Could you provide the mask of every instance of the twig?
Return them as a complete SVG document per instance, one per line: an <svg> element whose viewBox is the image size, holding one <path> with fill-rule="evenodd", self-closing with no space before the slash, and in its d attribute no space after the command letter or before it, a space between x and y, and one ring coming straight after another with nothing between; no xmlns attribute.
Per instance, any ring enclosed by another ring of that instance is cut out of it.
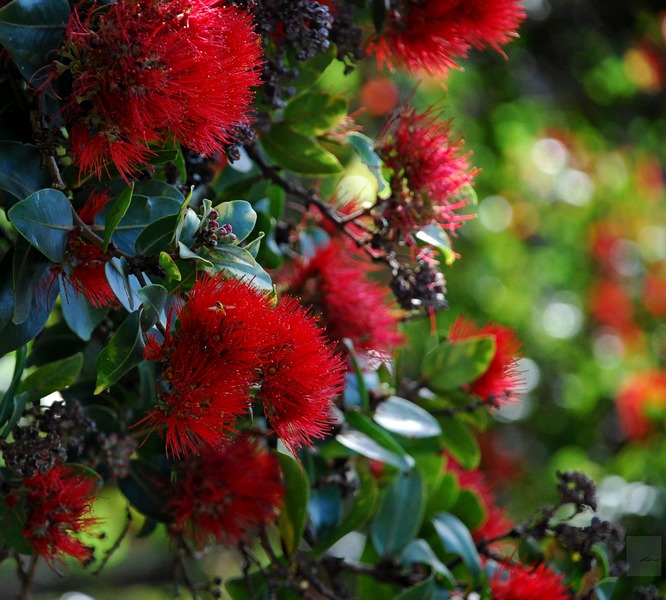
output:
<svg viewBox="0 0 666 600"><path fill-rule="evenodd" d="M129 531L132 521L131 513L128 506L126 514L126 522L116 541L106 553L99 566L92 574L98 576L105 567L112 556L118 549Z"/></svg>
<svg viewBox="0 0 666 600"><path fill-rule="evenodd" d="M49 131L48 127L45 125L39 104L41 99L39 92L29 92L30 120L33 136L42 156L43 163L47 168L53 180L53 188L64 191L67 187L63 180L53 152L45 147L45 143L48 137Z"/></svg>
<svg viewBox="0 0 666 600"><path fill-rule="evenodd" d="M17 571L21 584L21 589L19 593L18 600L29 600L30 594L30 588L32 584L37 564L39 559L39 555L35 553L30 559L27 570L24 571L20 555L15 552L15 558L17 566Z"/></svg>

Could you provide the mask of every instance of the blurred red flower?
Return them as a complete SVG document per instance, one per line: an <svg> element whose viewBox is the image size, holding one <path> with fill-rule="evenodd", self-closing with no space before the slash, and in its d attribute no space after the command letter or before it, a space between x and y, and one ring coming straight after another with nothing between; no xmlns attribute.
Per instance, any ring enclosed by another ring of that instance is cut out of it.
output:
<svg viewBox="0 0 666 600"><path fill-rule="evenodd" d="M468 166L468 154L461 154L462 140L450 141L450 122L440 120L431 112L421 114L408 106L401 114L377 149L386 166L394 171L391 180L392 194L382 205L381 215L403 240L413 243L412 234L415 230L431 224L436 224L448 230L453 230L460 226L462 221L473 217L455 213L466 204L463 188L471 183L476 172Z"/></svg>
<svg viewBox="0 0 666 600"><path fill-rule="evenodd" d="M662 425L666 422L666 372L654 370L633 374L621 385L616 398L616 406L622 428L628 437L635 440L645 438L659 421Z"/></svg>
<svg viewBox="0 0 666 600"><path fill-rule="evenodd" d="M261 53L260 38L254 31L249 13L229 5L222 5L216 0L121 0L107 5L95 4L92 10L82 14L79 4L72 14L51 80L57 80L64 74L71 78L71 92L65 95L63 119L70 132L74 160L83 173L93 173L100 177L108 162L112 161L125 179L154 153L148 145L166 143L171 136L196 152L211 155L229 141L229 129L247 121L247 111L252 99L250 88L259 83L258 69Z"/></svg>
<svg viewBox="0 0 666 600"><path fill-rule="evenodd" d="M282 504L284 491L278 462L274 455L268 452L254 439L246 434L235 439L221 449L207 447L198 456L192 455L179 465L177 482L169 489L168 511L175 517L172 532L183 532L202 546L211 539L229 545L235 545L241 541L248 540L255 529L273 522Z"/></svg>
<svg viewBox="0 0 666 600"><path fill-rule="evenodd" d="M518 392L523 384L522 378L518 370L517 359L519 355L520 343L511 329L490 323L481 327L462 316L456 319L451 328L449 338L452 342L464 340L476 336L492 336L496 346L495 353L486 371L467 388L470 393L494 404L503 404L515 400Z"/></svg>
<svg viewBox="0 0 666 600"><path fill-rule="evenodd" d="M625 289L610 279L605 279L596 282L590 291L588 297L591 315L600 323L613 327L620 332L631 329L633 325L634 307L632 298Z"/></svg>
<svg viewBox="0 0 666 600"><path fill-rule="evenodd" d="M204 277L197 282L190 293L189 299L175 311L180 324L174 332L169 326L164 341L149 336L144 353L146 360L159 361L162 365L161 379L158 384L159 404L148 412L142 422L166 430L167 453L177 456L198 451L202 445L220 446L234 429L235 421L249 409L249 388L258 383L261 356L265 349L264 331L270 308L267 296L245 283L234 279Z"/></svg>
<svg viewBox="0 0 666 600"><path fill-rule="evenodd" d="M90 516L93 502L98 488L98 480L83 473L70 466L58 464L42 475L38 473L23 480L21 492L12 493L8 501L10 505L20 501L25 509L26 520L23 529L23 535L36 553L45 559L52 568L55 562L62 562L65 556L69 556L87 564L92 558L93 549L77 539L76 534L83 533L98 521Z"/></svg>
<svg viewBox="0 0 666 600"><path fill-rule="evenodd" d="M524 568L516 567L501 570L490 579L490 585L493 600L570 600L571 597L568 592L568 586L565 586L563 576L555 572L546 565L542 564L534 568L528 567Z"/></svg>
<svg viewBox="0 0 666 600"><path fill-rule="evenodd" d="M263 403L266 415L272 427L292 453L303 445L310 445L313 438L322 438L330 431L332 423L332 400L343 391L345 364L326 339L325 332L317 326L315 317L305 310L295 298L284 298L273 311L275 319L272 323L267 324L270 352L266 354L262 367L263 378L258 396Z"/></svg>
<svg viewBox="0 0 666 600"><path fill-rule="evenodd" d="M526 14L518 0L422 0L417 2L403 2L388 12L383 33L369 43L368 54L375 52L379 66L385 64L391 69L396 67L412 73L422 69L434 75L441 75L456 66L458 58L465 58L472 47L482 49L489 46L501 53L500 45L507 43L517 36L516 30Z"/></svg>
<svg viewBox="0 0 666 600"><path fill-rule="evenodd" d="M358 351L375 351L381 354L389 353L401 342L402 337L397 330L400 318L400 311L391 308L384 287L378 282L369 280L368 275L375 269L354 246L351 241L334 239L325 246L320 246L309 260L298 260L285 282L290 292L300 297L302 304L312 307L331 340L340 342L347 337Z"/></svg>

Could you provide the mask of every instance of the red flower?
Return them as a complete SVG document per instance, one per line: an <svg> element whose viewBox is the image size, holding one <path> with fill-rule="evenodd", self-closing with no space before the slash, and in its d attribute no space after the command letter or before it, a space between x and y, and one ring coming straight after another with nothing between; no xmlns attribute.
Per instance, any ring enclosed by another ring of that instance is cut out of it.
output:
<svg viewBox="0 0 666 600"><path fill-rule="evenodd" d="M633 318L634 308L632 299L628 292L618 284L608 279L596 281L589 294L589 299L590 311L593 317L600 323L613 327L620 332L631 330L633 323Z"/></svg>
<svg viewBox="0 0 666 600"><path fill-rule="evenodd" d="M484 400L499 404L509 402L515 399L516 395L522 384L522 379L520 375L516 361L520 346L520 342L516 339L512 330L495 324L488 324L482 327L463 317L458 317L451 327L449 338L452 342L459 341L477 336L493 336L496 346L495 353L485 373L469 385L468 391Z"/></svg>
<svg viewBox="0 0 666 600"><path fill-rule="evenodd" d="M99 177L110 160L125 179L154 153L148 145L165 143L171 135L196 152L211 155L229 141L229 129L247 121L247 111L252 99L250 88L258 83L257 67L261 57L260 38L253 30L249 13L229 5L221 6L218 0L120 0L107 6L97 5L86 15L75 9L68 24L64 41L52 80L67 72L71 80L71 93L66 98L63 117L70 132L74 160L83 172L92 172Z"/></svg>
<svg viewBox="0 0 666 600"><path fill-rule="evenodd" d="M616 399L616 404L621 426L629 438L636 440L647 437L653 427L652 421L666 423L666 372L655 370L634 374L622 384Z"/></svg>
<svg viewBox="0 0 666 600"><path fill-rule="evenodd" d="M568 588L564 583L564 577L543 564L534 568L528 568L515 567L496 573L490 581L490 585L493 600L570 600L571 596L567 592Z"/></svg>
<svg viewBox="0 0 666 600"><path fill-rule="evenodd" d="M332 418L332 400L342 391L345 367L343 362L326 341L324 331L317 326L315 317L305 311L296 298L286 298L273 310L274 318L269 335L271 351L267 356L262 368L263 376L259 398L264 404L265 412L273 429L292 452L302 446L312 444L312 438L323 438L331 428Z"/></svg>
<svg viewBox="0 0 666 600"><path fill-rule="evenodd" d="M399 9L395 8L388 12L384 32L368 46L368 53L375 52L379 66L385 64L390 68L396 67L412 72L424 69L432 74L442 75L457 64L457 58L465 58L472 47L480 49L489 46L501 53L500 46L517 36L516 30L525 16L525 11L517 0L422 0L418 2L402 2Z"/></svg>
<svg viewBox="0 0 666 600"><path fill-rule="evenodd" d="M174 518L174 531L184 531L201 546L210 539L230 545L249 539L252 530L273 522L283 500L283 487L279 465L275 457L263 449L258 442L247 436L240 436L221 449L207 448L198 456L191 456L179 467L177 480L170 492L171 497L167 506Z"/></svg>
<svg viewBox="0 0 666 600"><path fill-rule="evenodd" d="M235 421L249 409L249 388L259 381L259 369L265 348L265 332L270 311L267 297L247 284L237 280L206 277L196 283L190 294L189 300L176 311L180 324L176 331L167 330L166 338L160 342L154 337L148 339L144 353L146 359L162 362L161 380L158 384L159 405L150 410L143 421L166 429L167 452L176 456L198 451L203 444L220 446L234 429Z"/></svg>
<svg viewBox="0 0 666 600"><path fill-rule="evenodd" d="M98 488L98 481L81 473L72 467L60 464L55 466L44 474L38 474L23 480L22 500L26 513L23 535L36 553L43 557L50 566L55 562L61 562L65 556L73 557L84 563L90 562L93 550L74 536L87 530L87 528L96 523L96 519L90 516L93 501Z"/></svg>
<svg viewBox="0 0 666 600"><path fill-rule="evenodd" d="M350 339L357 350L388 353L400 343L402 336L398 333L399 313L389 307L383 285L368 279L367 275L374 270L373 265L367 262L351 243L333 240L323 247L319 247L313 257L307 261L301 260L296 262L294 271L287 280L289 291L301 297L301 303L312 307L332 340L341 341L346 338Z"/></svg>
<svg viewBox="0 0 666 600"><path fill-rule="evenodd" d="M452 142L449 137L450 131L450 122L439 121L432 113L419 114L414 109L408 108L403 111L389 135L378 145L378 150L387 167L393 170L391 182L392 194L381 206L381 215L402 238L410 242L413 230L432 224L437 224L446 229L453 230L460 226L462 221L472 216L455 214L467 203L462 189L471 183L476 171L469 169L468 155L461 155L462 140Z"/></svg>

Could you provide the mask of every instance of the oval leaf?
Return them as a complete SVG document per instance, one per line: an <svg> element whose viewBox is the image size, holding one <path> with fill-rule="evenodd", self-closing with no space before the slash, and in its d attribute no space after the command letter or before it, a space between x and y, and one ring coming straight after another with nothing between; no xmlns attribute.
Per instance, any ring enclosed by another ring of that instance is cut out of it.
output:
<svg viewBox="0 0 666 600"><path fill-rule="evenodd" d="M14 197L12 204L26 198L31 194L41 189L48 188L52 182L48 171L41 167L42 157L38 150L35 146L12 141L0 141L0 188Z"/></svg>
<svg viewBox="0 0 666 600"><path fill-rule="evenodd" d="M350 430L340 433L336 437L337 441L344 446L365 457L377 460L383 463L389 464L403 471L407 471L413 467L413 460L410 456L404 457L399 455L385 448L363 433L353 430Z"/></svg>
<svg viewBox="0 0 666 600"><path fill-rule="evenodd" d="M134 187L134 182L132 182L129 187L124 190L110 205L105 215L105 225L103 237L103 249L106 250L115 230L125 215L131 203Z"/></svg>
<svg viewBox="0 0 666 600"><path fill-rule="evenodd" d="M392 396L379 404L373 416L374 421L387 430L409 438L423 438L436 436L441 433L441 428L436 418L419 406L405 399L396 396Z"/></svg>
<svg viewBox="0 0 666 600"><path fill-rule="evenodd" d="M19 387L19 392L24 392L28 393L30 402L37 402L45 396L53 392L63 390L72 384L76 378L83 365L83 355L79 353L70 357L41 366L34 371L22 381Z"/></svg>
<svg viewBox="0 0 666 600"><path fill-rule="evenodd" d="M286 490L284 501L284 505L279 518L279 528L285 552L288 555L292 554L298 547L304 532L308 514L307 507L310 489L308 480L305 472L293 458L283 453L277 453L282 471Z"/></svg>
<svg viewBox="0 0 666 600"><path fill-rule="evenodd" d="M247 238L253 230L257 219L257 215L249 202L242 200L234 200L220 204L214 208L219 214L217 220L220 225L228 224L232 227L232 232L236 237L236 243L241 242Z"/></svg>
<svg viewBox="0 0 666 600"><path fill-rule="evenodd" d="M467 567L474 578L477 579L481 571L481 564L479 555L469 530L458 518L451 514L447 513L439 513L432 519L432 524L446 551L450 552L459 556Z"/></svg>
<svg viewBox="0 0 666 600"><path fill-rule="evenodd" d="M144 329L147 330L154 326L160 319L167 301L168 295L166 288L157 284L152 284L139 289L137 292L142 301L141 324Z"/></svg>
<svg viewBox="0 0 666 600"><path fill-rule="evenodd" d="M478 442L466 424L456 417L440 417L439 422L442 430L441 439L446 450L466 469L472 469L478 466L481 456Z"/></svg>

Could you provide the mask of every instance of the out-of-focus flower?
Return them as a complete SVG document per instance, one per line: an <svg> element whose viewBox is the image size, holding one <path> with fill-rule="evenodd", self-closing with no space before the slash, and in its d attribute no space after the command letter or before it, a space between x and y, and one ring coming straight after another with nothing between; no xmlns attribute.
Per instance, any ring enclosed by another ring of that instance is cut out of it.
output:
<svg viewBox="0 0 666 600"><path fill-rule="evenodd" d="M284 491L278 461L255 440L244 434L221 449L207 447L198 456L192 455L179 466L177 480L168 492L170 498L166 507L174 517L173 532L183 532L202 546L210 540L233 546L246 539L258 528L273 522L282 503Z"/></svg>
<svg viewBox="0 0 666 600"><path fill-rule="evenodd" d="M332 401L343 389L345 364L326 339L325 332L317 326L315 317L305 310L295 298L284 298L273 311L275 320L267 325L270 353L266 355L262 368L263 381L257 397L263 402L266 415L272 427L288 448L293 451L304 445L312 444L312 438L322 438L330 431L332 420Z"/></svg>
<svg viewBox="0 0 666 600"><path fill-rule="evenodd" d="M635 440L645 438L653 428L652 422L664 424L666 420L666 372L655 370L632 374L621 386L616 399L616 405L619 416L620 424L628 437Z"/></svg>
<svg viewBox="0 0 666 600"><path fill-rule="evenodd" d="M158 384L159 405L149 411L143 422L166 430L167 452L176 456L198 451L202 444L216 446L223 444L239 416L247 412L249 407L248 389L258 382L260 362L265 348L265 332L270 307L267 297L247 284L233 279L205 277L199 280L191 291L189 299L176 312L180 325L174 332L169 326L164 341L150 336L145 348L145 359L161 362L161 378Z"/></svg>
<svg viewBox="0 0 666 600"><path fill-rule="evenodd" d="M43 474L38 473L23 480L21 491L12 492L7 501L11 505L21 504L26 516L22 534L37 554L44 558L52 568L55 562L62 562L65 556L72 557L85 564L92 559L93 549L75 537L96 523L96 519L91 516L92 504L98 489L98 480L82 473L74 468L63 464L58 464Z"/></svg>
<svg viewBox="0 0 666 600"><path fill-rule="evenodd" d="M391 79L383 77L375 77L370 79L362 86L360 98L362 105L366 107L370 115L377 117L383 117L396 108L400 99L400 92L395 82Z"/></svg>
<svg viewBox="0 0 666 600"><path fill-rule="evenodd" d="M564 583L564 577L543 564L536 567L516 567L499 571L489 580L493 600L568 600L572 597L568 593L568 588Z"/></svg>
<svg viewBox="0 0 666 600"><path fill-rule="evenodd" d="M450 136L450 122L440 120L431 112L421 114L408 106L401 114L377 148L382 159L393 172L391 180L392 195L379 204L380 215L401 239L414 243L412 233L426 225L436 224L448 230L453 230L460 226L462 221L472 216L456 214L467 202L462 189L471 183L476 171L469 168L468 155L461 153L462 140L451 141Z"/></svg>
<svg viewBox="0 0 666 600"><path fill-rule="evenodd" d="M458 58L465 58L472 47L482 49L489 46L502 53L500 46L517 36L516 30L526 14L518 0L422 0L415 2L392 2L387 14L384 31L368 45L368 54L375 52L379 66L385 64L392 69L396 67L412 73L422 69L434 75L441 75L456 66Z"/></svg>
<svg viewBox="0 0 666 600"><path fill-rule="evenodd" d="M517 360L520 347L520 343L511 329L490 323L481 327L464 317L457 317L451 328L449 338L452 342L464 340L476 336L489 336L493 338L496 346L495 353L486 371L467 388L470 393L494 404L503 404L514 400L523 383L522 378L518 369Z"/></svg>
<svg viewBox="0 0 666 600"><path fill-rule="evenodd" d="M333 341L340 342L346 338L352 341L355 349L363 351L375 351L381 354L389 353L400 343L402 336L398 333L399 311L392 310L388 304L384 286L369 279L368 274L374 270L372 264L366 261L350 242L334 239L325 246L319 247L311 259L297 261L286 282L290 293L299 296L304 305L311 306L325 328L328 335Z"/></svg>
<svg viewBox="0 0 666 600"><path fill-rule="evenodd" d="M600 323L613 327L620 332L624 331L631 328L633 324L633 318L634 308L632 299L625 289L618 284L610 280L607 279L596 282L588 295L591 315Z"/></svg>
<svg viewBox="0 0 666 600"><path fill-rule="evenodd" d="M656 317L662 317L666 316L666 277L663 275L653 274L647 276L644 282L642 296L642 301L645 308L649 313Z"/></svg>
<svg viewBox="0 0 666 600"><path fill-rule="evenodd" d="M216 0L121 0L107 5L98 4L87 13L78 8L73 11L51 79L65 98L63 120L69 130L74 160L83 173L95 173L99 178L111 160L123 177L127 177L153 154L149 144L163 145L172 135L186 146L202 154L211 155L229 141L230 129L245 122L252 97L250 88L258 84L258 68L261 54L259 37L253 30L250 14L230 5L222 5ZM71 81L71 90L60 90L62 79Z"/></svg>

